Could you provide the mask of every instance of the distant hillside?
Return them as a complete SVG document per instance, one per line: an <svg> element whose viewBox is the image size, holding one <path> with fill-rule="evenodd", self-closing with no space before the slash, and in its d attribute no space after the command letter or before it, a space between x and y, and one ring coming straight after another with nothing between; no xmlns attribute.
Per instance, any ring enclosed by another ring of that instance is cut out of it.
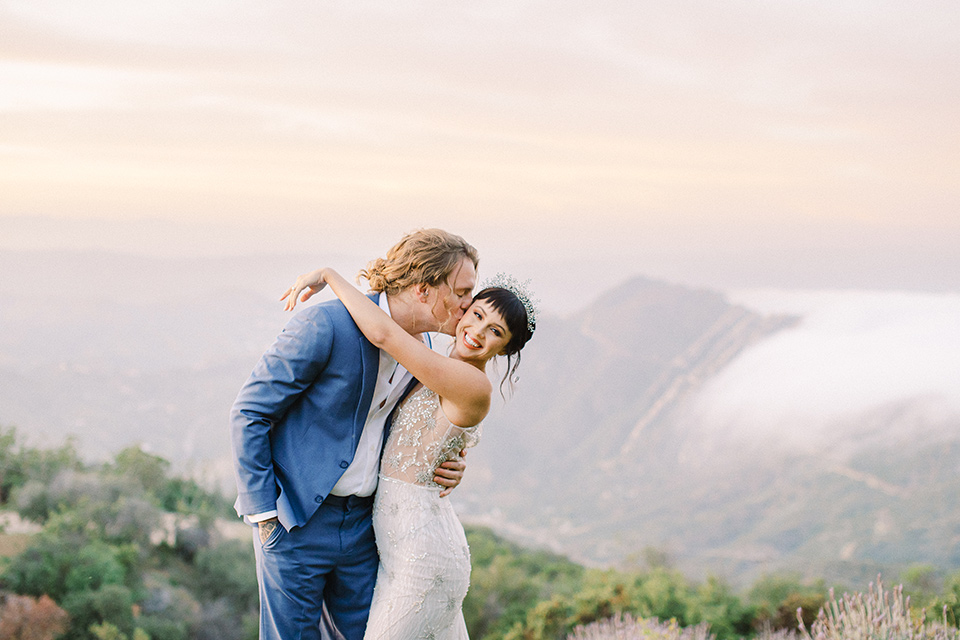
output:
<svg viewBox="0 0 960 640"><path fill-rule="evenodd" d="M870 580L880 571L923 562L945 569L960 567L960 468L956 463L960 422L953 414L934 415L911 400L892 400L885 406L834 424L832 434L810 448L792 448L705 428L693 406L698 392L725 366L750 347L800 322L796 317L762 316L727 302L720 294L638 279L606 294L577 317L547 323L524 352L523 381L505 409L487 420L484 444L471 457L469 500L462 513L511 535L561 549L588 563L617 564L651 546L667 552L689 576L714 571L744 582L768 571L791 570L841 581Z"/></svg>
<svg viewBox="0 0 960 640"><path fill-rule="evenodd" d="M124 445L142 443L162 455L196 468L220 462L230 454L225 425L230 405L254 363L288 319L277 302L282 285L313 259L302 256L171 260L103 253L71 252L0 252L0 415L0 424L15 425L41 446L74 435L83 454L102 460Z"/></svg>
<svg viewBox="0 0 960 640"><path fill-rule="evenodd" d="M471 479L469 511L472 516L567 550L575 549L579 558L600 563L616 561L647 546L662 546L677 555L674 540L692 528L682 522L687 496L663 493L675 473L682 441L676 437L673 418L703 383L750 345L797 321L791 317L766 317L727 303L721 294L637 278L606 294L577 316L544 324L523 354L522 381L504 409L487 420L484 445L471 455L471 473L484 466L483 487L475 487Z"/></svg>
<svg viewBox="0 0 960 640"><path fill-rule="evenodd" d="M953 413L932 414L907 397L891 397L887 403L818 429L819 439L806 447L776 446L704 424L696 399L717 375L772 338L789 334L800 318L765 315L728 302L723 294L638 278L605 293L570 318L545 315L523 356L516 393L486 419L482 445L470 453L467 480L454 496L461 515L525 543L538 543L592 564L621 563L653 546L666 552L689 576L714 571L745 582L764 572L788 568L849 583L871 579L879 569L920 562L960 569L960 467L956 465L960 428ZM86 456L103 460L124 446L139 443L190 472L233 491L226 417L240 384L289 317L281 311L276 294L310 258L161 260L103 254L0 254L0 425L13 425L39 445L74 436Z"/></svg>

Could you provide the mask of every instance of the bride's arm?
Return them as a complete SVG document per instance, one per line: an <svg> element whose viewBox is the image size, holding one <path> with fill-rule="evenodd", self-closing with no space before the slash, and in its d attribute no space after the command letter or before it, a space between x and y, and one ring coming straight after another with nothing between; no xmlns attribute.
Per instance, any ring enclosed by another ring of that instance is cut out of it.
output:
<svg viewBox="0 0 960 640"><path fill-rule="evenodd" d="M301 299L306 299L328 284L350 313L358 327L372 344L386 351L425 385L455 407L462 426L470 426L481 421L489 409L492 386L485 373L471 365L436 353L404 330L377 305L333 269L323 268L299 277L296 284L281 299L288 298L286 309L292 309L300 292L309 289Z"/></svg>

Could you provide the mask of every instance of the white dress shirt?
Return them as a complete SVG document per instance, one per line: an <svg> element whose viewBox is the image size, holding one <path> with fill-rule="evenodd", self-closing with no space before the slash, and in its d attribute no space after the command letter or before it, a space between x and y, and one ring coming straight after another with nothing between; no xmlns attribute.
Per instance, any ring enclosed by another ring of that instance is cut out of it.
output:
<svg viewBox="0 0 960 640"><path fill-rule="evenodd" d="M331 491L332 495L343 496L353 495L370 496L376 491L384 431L386 421L412 377L409 372L384 350L380 350L378 375L370 408L359 441L354 459ZM386 294L380 293L379 305L387 314L391 315Z"/></svg>

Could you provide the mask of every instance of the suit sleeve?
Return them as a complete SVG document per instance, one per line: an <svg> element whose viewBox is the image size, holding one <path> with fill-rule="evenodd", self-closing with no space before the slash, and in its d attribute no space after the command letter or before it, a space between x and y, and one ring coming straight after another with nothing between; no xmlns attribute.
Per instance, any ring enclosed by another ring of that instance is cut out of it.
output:
<svg viewBox="0 0 960 640"><path fill-rule="evenodd" d="M275 509L278 493L271 451L270 432L304 391L320 376L328 362L333 342L333 326L326 312L319 305L304 310L293 317L276 340L261 358L236 398L230 417L231 435L238 492L237 510L240 515L257 514Z"/></svg>

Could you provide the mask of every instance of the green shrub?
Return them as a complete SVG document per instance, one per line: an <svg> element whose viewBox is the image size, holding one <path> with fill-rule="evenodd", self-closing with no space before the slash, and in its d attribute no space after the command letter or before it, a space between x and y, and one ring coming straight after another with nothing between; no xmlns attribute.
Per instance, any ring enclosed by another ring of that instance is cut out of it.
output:
<svg viewBox="0 0 960 640"><path fill-rule="evenodd" d="M711 576L703 583L697 587L693 595L689 600L686 619L690 624L707 623L712 631L720 640L730 640L748 634L751 630L753 619L752 611L743 605L740 600L732 591L729 585L718 578Z"/></svg>
<svg viewBox="0 0 960 640"><path fill-rule="evenodd" d="M167 619L158 616L144 615L136 619L136 626L140 629L152 640L187 640L188 636L187 622Z"/></svg>
<svg viewBox="0 0 960 640"><path fill-rule="evenodd" d="M238 612L246 611L258 607L259 593L256 575L254 551L250 541L229 540L211 548L203 549L197 553L194 562L196 581L196 592L203 595L205 600L228 598Z"/></svg>
<svg viewBox="0 0 960 640"><path fill-rule="evenodd" d="M95 640L98 636L90 629L94 625L110 624L121 634L129 637L134 631L133 598L129 589L119 585L107 585L98 590L76 592L68 595L63 602L63 608L70 614L71 620L70 629L62 636L63 640Z"/></svg>
<svg viewBox="0 0 960 640"><path fill-rule="evenodd" d="M808 626L813 623L820 608L827 599L827 590L822 581L806 584L802 582L798 574L776 574L764 576L754 583L747 595L748 601L753 610L753 628L757 630L766 629L798 629L797 611L802 609L802 622Z"/></svg>
<svg viewBox="0 0 960 640"><path fill-rule="evenodd" d="M95 590L107 585L122 585L126 579L126 570L119 550L99 541L88 542L76 536L70 536L63 538L45 533L40 535L33 545L12 560L2 576L2 581L5 586L16 593L38 597L45 594L60 603L71 592Z"/></svg>

